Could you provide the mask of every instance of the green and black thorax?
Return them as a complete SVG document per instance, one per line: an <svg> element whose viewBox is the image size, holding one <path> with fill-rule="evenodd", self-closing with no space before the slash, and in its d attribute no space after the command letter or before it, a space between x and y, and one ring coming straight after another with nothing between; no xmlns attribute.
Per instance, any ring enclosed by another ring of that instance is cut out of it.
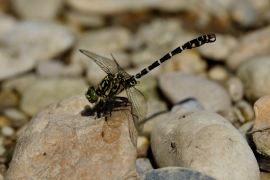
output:
<svg viewBox="0 0 270 180"><path fill-rule="evenodd" d="M121 75L122 74L118 74L112 75L114 74L107 74L109 75L105 76L103 80L101 81L96 89L93 86L89 87L88 91L86 93L86 97L88 97L87 99L91 102L97 102L99 96L101 100L103 100L110 99L119 94L127 88L137 85L138 81L131 77L132 78L126 78ZM96 94L97 98L90 99L92 98L90 97L95 97Z"/></svg>
<svg viewBox="0 0 270 180"><path fill-rule="evenodd" d="M114 96L117 95L123 91L127 88L127 79L124 78L121 74L117 74L113 75L114 74L108 74L101 82L98 86L96 91L97 95L99 95L102 99L106 99Z"/></svg>

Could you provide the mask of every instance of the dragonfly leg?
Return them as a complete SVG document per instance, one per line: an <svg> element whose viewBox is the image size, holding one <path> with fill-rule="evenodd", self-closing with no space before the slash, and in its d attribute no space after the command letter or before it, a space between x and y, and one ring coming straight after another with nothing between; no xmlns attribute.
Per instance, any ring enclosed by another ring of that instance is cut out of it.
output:
<svg viewBox="0 0 270 180"><path fill-rule="evenodd" d="M101 117L101 113L103 113L104 103L103 99L102 101L101 99L98 104L98 108L96 117L94 118L96 119Z"/></svg>

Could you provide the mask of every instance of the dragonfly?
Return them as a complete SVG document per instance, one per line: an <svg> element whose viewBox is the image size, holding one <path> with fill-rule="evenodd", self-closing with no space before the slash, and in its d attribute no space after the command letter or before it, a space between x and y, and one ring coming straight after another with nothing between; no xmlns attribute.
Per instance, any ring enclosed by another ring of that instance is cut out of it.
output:
<svg viewBox="0 0 270 180"><path fill-rule="evenodd" d="M147 113L147 102L144 96L136 87L139 83L140 78L147 74L152 70L171 58L176 55L187 49L190 49L198 47L207 43L211 43L216 41L216 37L215 34L206 34L183 44L153 63L149 66L138 73L134 75L130 75L124 70L123 70L112 55L113 60L103 57L89 51L80 49L80 51L91 59L107 74L102 81L98 84L97 88L90 86L85 94L86 97L90 103L98 103L98 116L105 115L105 116L111 113L115 107L129 104L131 107L131 112L133 119L134 124L138 132L142 132ZM116 96L119 94L124 91L126 91L128 97Z"/></svg>

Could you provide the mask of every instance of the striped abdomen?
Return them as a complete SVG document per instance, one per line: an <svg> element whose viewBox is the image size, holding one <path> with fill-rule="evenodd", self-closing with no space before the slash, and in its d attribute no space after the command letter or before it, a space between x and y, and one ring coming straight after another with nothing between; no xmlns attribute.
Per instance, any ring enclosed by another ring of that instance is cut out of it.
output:
<svg viewBox="0 0 270 180"><path fill-rule="evenodd" d="M134 76L131 77L129 81L133 80L132 79L136 81L140 78L145 75L150 71L158 66L167 60L168 60L175 55L180 53L184 50L186 49L190 49L198 47L206 43L211 43L215 41L216 40L216 36L213 34L207 34L209 35L204 35L190 41L179 47L178 47L169 53L167 54L159 60L154 62L153 64L144 69L139 73Z"/></svg>

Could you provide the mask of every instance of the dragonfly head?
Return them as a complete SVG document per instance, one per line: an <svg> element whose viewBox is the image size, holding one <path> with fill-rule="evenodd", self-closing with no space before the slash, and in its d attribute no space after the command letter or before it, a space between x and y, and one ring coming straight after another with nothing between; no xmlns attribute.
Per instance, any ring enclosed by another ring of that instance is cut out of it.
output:
<svg viewBox="0 0 270 180"><path fill-rule="evenodd" d="M90 103L94 103L98 101L99 97L96 92L95 88L92 86L91 85L85 94L86 97Z"/></svg>

